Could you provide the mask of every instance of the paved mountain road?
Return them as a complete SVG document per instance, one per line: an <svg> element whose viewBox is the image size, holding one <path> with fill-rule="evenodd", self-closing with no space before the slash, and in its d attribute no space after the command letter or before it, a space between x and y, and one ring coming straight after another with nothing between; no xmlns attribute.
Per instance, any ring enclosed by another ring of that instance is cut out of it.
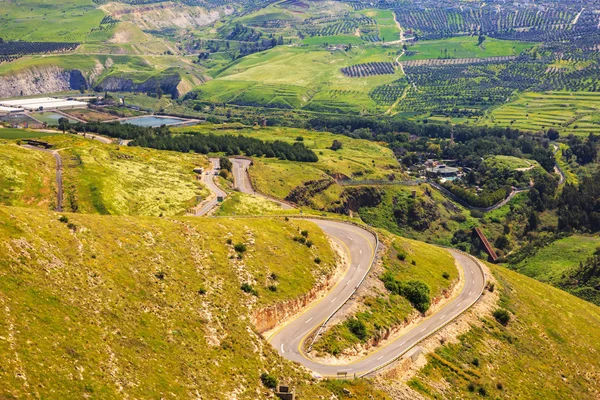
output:
<svg viewBox="0 0 600 400"><path fill-rule="evenodd" d="M213 166L213 170L205 172L202 176L202 181L208 188L212 192L213 196L210 200L206 201L204 205L196 212L196 216L203 216L210 212L214 208L218 205L218 197L226 197L226 192L219 188L214 181L214 177L218 172L220 167L220 163L218 158L209 158Z"/></svg>
<svg viewBox="0 0 600 400"><path fill-rule="evenodd" d="M233 173L235 185L236 189L243 193L250 194L263 197L278 204L285 210L289 210L295 208L290 205L286 203L263 195L257 192L255 192L252 186L249 175L248 170L251 164L251 160L239 158L230 158L233 165Z"/></svg>
<svg viewBox="0 0 600 400"><path fill-rule="evenodd" d="M358 226L343 222L318 219L309 219L321 228L327 235L344 249L348 256L348 268L340 279L326 295L311 305L296 317L284 324L267 339L282 356L292 361L298 362L322 377L333 377L340 373L346 373L350 376L361 376L394 361L421 341L441 328L473 305L479 298L485 286L485 276L478 264L470 257L457 251L449 250L462 268L464 285L460 293L434 314L428 317L401 336L363 359L346 365L334 365L322 364L309 359L303 351L306 339L315 331L352 296L368 272L375 257L377 240L374 234ZM236 188L245 193L256 194L250 185L247 171L250 161L242 159L232 159L234 177ZM219 166L219 159L210 159L214 167L210 174L202 176L204 181L215 197L202 208L197 215L203 215L216 206L216 197L226 195L212 180Z"/></svg>
<svg viewBox="0 0 600 400"><path fill-rule="evenodd" d="M357 285L368 270L374 256L375 237L370 233L358 227L339 222L315 220L325 233L344 246L350 254L350 267L344 276L328 294L293 320L274 333L268 340L283 357L301 364L322 377L331 377L341 373L346 373L350 376L361 376L393 361L466 310L478 300L485 286L485 277L479 266L469 257L459 252L449 250L463 269L464 285L460 293L444 307L415 326L403 335L365 358L347 365L326 365L308 359L303 350L304 343L309 335L319 328L326 318L350 297Z"/></svg>

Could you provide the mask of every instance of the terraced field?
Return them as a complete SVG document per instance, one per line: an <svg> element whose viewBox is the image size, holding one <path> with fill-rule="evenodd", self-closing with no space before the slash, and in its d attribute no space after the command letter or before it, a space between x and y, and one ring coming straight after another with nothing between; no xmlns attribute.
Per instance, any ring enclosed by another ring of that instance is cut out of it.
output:
<svg viewBox="0 0 600 400"><path fill-rule="evenodd" d="M482 122L526 130L537 131L555 128L565 134L572 134L586 136L591 132L596 134L600 133L600 119L596 114L600 108L600 93L586 92L577 92L573 93L563 92L534 93L528 92L523 94L515 101L493 110Z"/></svg>

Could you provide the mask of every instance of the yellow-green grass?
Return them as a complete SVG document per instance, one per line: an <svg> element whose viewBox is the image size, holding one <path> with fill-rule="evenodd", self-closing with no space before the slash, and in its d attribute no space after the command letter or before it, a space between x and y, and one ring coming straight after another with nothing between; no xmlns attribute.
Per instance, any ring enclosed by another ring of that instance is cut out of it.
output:
<svg viewBox="0 0 600 400"><path fill-rule="evenodd" d="M308 45L326 45L324 44L333 45L338 45L342 44L349 45L360 45L364 43L359 36L352 35L348 34L348 35L317 36L307 38L302 40L302 43Z"/></svg>
<svg viewBox="0 0 600 400"><path fill-rule="evenodd" d="M247 215L269 215L298 214L299 210L283 210L279 204L263 197L232 191L214 214L218 216Z"/></svg>
<svg viewBox="0 0 600 400"><path fill-rule="evenodd" d="M41 138L47 136L51 136L55 135L55 133L35 131L26 130L22 129L4 128L0 128L0 139L30 139Z"/></svg>
<svg viewBox="0 0 600 400"><path fill-rule="evenodd" d="M598 378L600 374L600 363L597 355L600 350L600 308L554 288L517 273L498 266L491 266L493 274L499 282L495 288L501 292L501 307L511 311L511 320L506 327L501 325L489 314L481 316L483 322L475 324L468 333L461 336L458 343L445 345L428 357L428 364L407 384L428 398L446 398L481 399L480 386L488 398L594 399L598 398ZM471 382L473 390L469 390Z"/></svg>
<svg viewBox="0 0 600 400"><path fill-rule="evenodd" d="M96 8L96 4L91 0L69 0L57 2L50 0L35 0L23 2L3 2L0 17L0 36L6 40L77 42L84 42L88 40L104 40L108 38L105 34L91 34L92 28L98 28L105 15L103 11Z"/></svg>
<svg viewBox="0 0 600 400"><path fill-rule="evenodd" d="M579 263L587 260L595 251L600 245L600 238L596 237L575 235L554 241L549 245L538 250L535 255L528 258L516 265L511 265L511 267L524 274L544 282L555 284L564 283L566 277L579 269Z"/></svg>
<svg viewBox="0 0 600 400"><path fill-rule="evenodd" d="M519 129L533 131L543 131L553 128L564 134L587 135L591 132L596 134L600 133L600 122L593 117L600 109L600 94L591 92L547 92L541 93L525 92L514 101L493 110L479 122L488 125L508 126Z"/></svg>
<svg viewBox="0 0 600 400"><path fill-rule="evenodd" d="M539 167L539 163L533 160L528 160L521 158L511 156L497 155L485 157L484 163L487 167L492 168L499 170L510 170L525 169L533 167Z"/></svg>
<svg viewBox="0 0 600 400"><path fill-rule="evenodd" d="M47 140L55 145L63 159L63 182L65 193L65 209L76 212L118 215L173 215L185 213L189 208L195 205L210 193L197 179L193 169L199 166L209 166L205 156L147 149L135 147L108 145L99 142L72 136L53 136Z"/></svg>
<svg viewBox="0 0 600 400"><path fill-rule="evenodd" d="M56 164L53 156L49 153L27 149L19 146L15 143L0 140L0 203L4 205L41 208L39 209L50 209L56 207L56 183L55 176Z"/></svg>
<svg viewBox="0 0 600 400"><path fill-rule="evenodd" d="M381 144L366 140L350 138L342 135L291 128L272 127L257 129L216 129L220 126L204 125L192 127L174 128L174 132L189 132L242 135L252 137L266 141L280 140L288 143L295 143L299 137L303 139L302 143L317 154L319 161L314 163L302 163L263 158L255 161L255 165L251 167L250 172L253 183L257 191L283 199L294 187L311 180L323 179L340 174L357 180L372 179L387 179L389 174L396 173L398 180L403 175L398 162L390 149ZM335 139L342 143L342 148L336 151L329 149Z"/></svg>
<svg viewBox="0 0 600 400"><path fill-rule="evenodd" d="M253 54L245 57L225 70L213 80L197 89L201 100L217 103L232 103L237 105L316 109L323 112L322 107L328 107L325 111L336 112L340 109L355 113L366 111L376 112L380 108L368 95L373 88L379 85L392 82L402 76L400 70L394 75L386 75L357 78L346 77L341 73L340 68L356 64L375 61L393 61L396 53L387 49L376 47L355 48L351 51L327 51L322 49L280 46L269 51ZM348 97L342 94L352 92Z"/></svg>
<svg viewBox="0 0 600 400"><path fill-rule="evenodd" d="M531 48L536 44L532 43L487 38L482 45L478 45L478 36L461 36L452 38L418 42L414 44L409 44L408 51L410 55L403 56L401 60L411 60L432 59L452 57L453 58L479 58L503 56L513 56Z"/></svg>
<svg viewBox="0 0 600 400"><path fill-rule="evenodd" d="M0 302L2 309L0 316L0 396L8 398L51 397L149 398L159 393L167 393L176 398L234 396L239 399L254 399L268 392L260 382L260 373L266 372L291 385L302 398L328 398L332 395L325 385L313 383L305 371L282 358L252 327L249 315L258 308L305 295L320 276L332 269L333 253L321 231L310 222L258 219L219 219L128 217L107 217L94 215L64 214L69 222L59 222L60 214L17 208L0 208ZM310 249L292 240L300 229L308 229L315 246ZM245 243L247 247L242 259L232 258L235 243ZM241 282L251 282L259 297L241 291ZM272 273L276 274L277 292L267 290L266 285ZM366 380L364 389L375 395ZM323 261L319 264L313 262L316 255Z"/></svg>
<svg viewBox="0 0 600 400"><path fill-rule="evenodd" d="M369 9L361 11L361 14L376 20L377 25L379 33L379 38L384 42L391 42L396 41L400 39L400 30L395 20L393 12L389 10Z"/></svg>
<svg viewBox="0 0 600 400"><path fill-rule="evenodd" d="M452 284L457 282L459 274L454 259L447 250L424 243L407 239L381 231L381 237L386 249L383 259L383 264L385 271L392 274L396 279L404 281L418 280L428 285L431 291L431 298L438 298L449 291ZM356 318L364 323L367 329L367 340L401 324L416 311L406 298L386 292L380 293L372 293L362 299L359 310L347 318ZM314 349L320 353L329 353L337 355L360 343L360 339L354 335L344 321L334 326L323 335L315 342ZM398 259L398 254L405 254L406 258L402 260ZM446 279L443 274L448 274Z"/></svg>

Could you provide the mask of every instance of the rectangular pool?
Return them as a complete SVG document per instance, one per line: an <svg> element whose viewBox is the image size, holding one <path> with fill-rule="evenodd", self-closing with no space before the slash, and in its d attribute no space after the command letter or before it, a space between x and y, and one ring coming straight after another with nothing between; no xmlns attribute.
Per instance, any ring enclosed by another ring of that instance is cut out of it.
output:
<svg viewBox="0 0 600 400"><path fill-rule="evenodd" d="M185 122L188 120L179 118L171 117L144 116L143 116L141 117L137 117L119 121L123 124L130 124L143 127L159 127L163 125L169 125L180 124Z"/></svg>

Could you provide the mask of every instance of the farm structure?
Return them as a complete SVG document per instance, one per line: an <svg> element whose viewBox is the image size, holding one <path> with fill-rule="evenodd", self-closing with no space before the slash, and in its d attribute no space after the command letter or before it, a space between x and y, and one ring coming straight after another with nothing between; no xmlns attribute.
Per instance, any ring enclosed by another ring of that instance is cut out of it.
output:
<svg viewBox="0 0 600 400"><path fill-rule="evenodd" d="M0 100L0 106L28 111L45 110L58 110L82 108L86 108L88 104L87 102L77 101L68 99L52 98L32 98L34 99L12 100Z"/></svg>

